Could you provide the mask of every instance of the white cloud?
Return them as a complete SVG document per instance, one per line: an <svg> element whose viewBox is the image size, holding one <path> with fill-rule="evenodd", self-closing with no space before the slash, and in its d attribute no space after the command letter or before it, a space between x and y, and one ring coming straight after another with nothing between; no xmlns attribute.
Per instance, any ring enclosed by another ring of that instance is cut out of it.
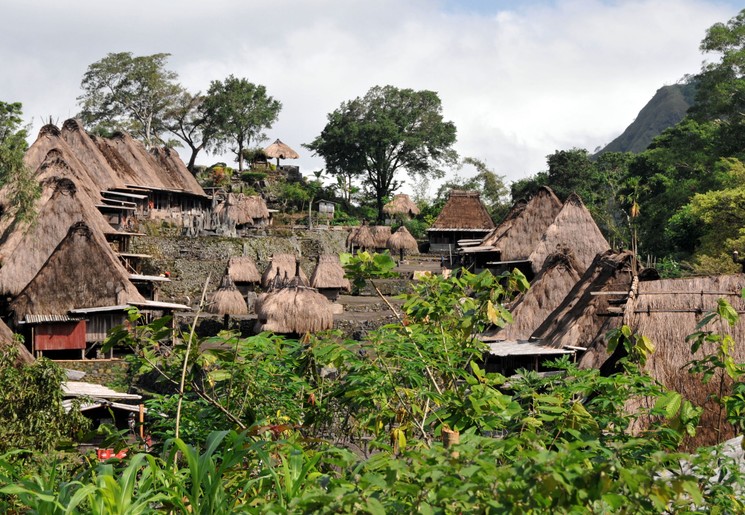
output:
<svg viewBox="0 0 745 515"><path fill-rule="evenodd" d="M80 81L87 66L110 52L131 51L137 54L171 52L170 67L179 73L182 83L191 90L205 90L211 81L232 74L266 85L270 94L284 103L279 121L269 133L271 140L278 137L305 155L298 162L306 173L324 166L300 147L320 133L328 112L379 83L438 91L446 117L457 124L459 153L480 158L499 173L515 180L545 168L545 156L556 150L577 146L592 150L619 135L658 88L699 70L702 59L697 47L707 27L737 14L735 4L698 0L639 0L629 1L565 0L519 3L507 10L508 3L471 2L459 10L458 2L329 0L260 2L232 0L171 2L135 0L123 2L31 0L4 7L4 30L0 35L0 57L3 79L0 83L0 101L23 101L26 117L33 118L35 131L49 115L61 121L75 113ZM213 162L218 157L202 155L201 162Z"/></svg>

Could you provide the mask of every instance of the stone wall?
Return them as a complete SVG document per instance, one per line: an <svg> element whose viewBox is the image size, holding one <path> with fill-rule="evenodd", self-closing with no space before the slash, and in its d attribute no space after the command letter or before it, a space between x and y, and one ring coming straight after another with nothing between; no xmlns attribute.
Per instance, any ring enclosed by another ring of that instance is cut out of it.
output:
<svg viewBox="0 0 745 515"><path fill-rule="evenodd" d="M67 369L84 372L86 375L80 380L85 382L98 384L111 387L121 391L121 385L126 384L129 366L127 362L120 359L115 358L113 359L79 360L55 360L55 363L64 369Z"/></svg>

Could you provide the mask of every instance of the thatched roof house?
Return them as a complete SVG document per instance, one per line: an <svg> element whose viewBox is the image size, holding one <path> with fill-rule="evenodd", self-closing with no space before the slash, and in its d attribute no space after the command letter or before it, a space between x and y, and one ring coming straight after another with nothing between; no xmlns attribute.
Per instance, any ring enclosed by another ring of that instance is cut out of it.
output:
<svg viewBox="0 0 745 515"><path fill-rule="evenodd" d="M404 218L406 218L418 215L420 211L418 207L407 194L398 194L394 196L393 200L383 206L383 212L393 217L398 216Z"/></svg>
<svg viewBox="0 0 745 515"><path fill-rule="evenodd" d="M22 321L29 315L64 315L76 308L88 308L120 306L130 303L146 304L146 301L130 281L128 274L108 245L91 230L85 222L78 222L71 226L66 237L60 243L39 271L10 304L16 322Z"/></svg>
<svg viewBox="0 0 745 515"><path fill-rule="evenodd" d="M402 257L404 253L418 253L418 245L416 239L411 234L406 227L402 225L395 233L390 236L386 244L387 248L394 252L399 252Z"/></svg>
<svg viewBox="0 0 745 515"><path fill-rule="evenodd" d="M481 201L479 192L452 190L445 205L435 221L428 230L430 245L430 252L445 252L454 251L458 240L467 239L478 239L482 238L493 229L495 225Z"/></svg>
<svg viewBox="0 0 745 515"><path fill-rule="evenodd" d="M518 295L508 307L513 317L513 322L505 327L495 331L487 332L481 339L486 342L527 340L534 332L562 302L577 283L581 276L580 267L572 251L565 248L547 257L543 267L531 283L530 288L525 292Z"/></svg>
<svg viewBox="0 0 745 515"><path fill-rule="evenodd" d="M248 308L243 296L232 281L228 273L223 276L220 286L213 294L206 308L207 312L220 315L243 315L248 314Z"/></svg>
<svg viewBox="0 0 745 515"><path fill-rule="evenodd" d="M338 254L323 254L318 257L318 262L310 278L310 286L317 289L328 298L332 301L336 299L340 290L350 291L351 287L350 281L345 276L345 272L340 262Z"/></svg>
<svg viewBox="0 0 745 515"><path fill-rule="evenodd" d="M58 245L67 235L71 226L77 222L85 221L89 228L101 241L105 240L104 232L113 231L100 212L92 206L87 198L79 192L74 182L70 179L58 177L51 177L42 182L42 195L36 203L37 217L34 223L17 228L3 244L1 253L6 256L0 269L0 293L13 296L19 293L38 272ZM54 167L64 166L62 161L53 163Z"/></svg>
<svg viewBox="0 0 745 515"><path fill-rule="evenodd" d="M532 265L534 272L538 272L548 256L560 247L569 247L576 257L580 272L584 272L594 259L597 254L609 250L610 246L600 231L596 223L578 195L572 193L564 203L561 209L544 233L528 258Z"/></svg>
<svg viewBox="0 0 745 515"><path fill-rule="evenodd" d="M309 284L307 276L299 266L294 255L290 254L274 254L269 264L262 275L261 280L261 286L265 289L272 287L282 286L286 286L285 281L288 283L298 275L300 282L306 286Z"/></svg>
<svg viewBox="0 0 745 515"><path fill-rule="evenodd" d="M556 348L577 347L591 349L581 358L586 366L599 367L608 355L601 355L604 350L605 334L611 329L618 327L622 324L623 307L631 291L635 273L633 266L633 253L629 251L619 252L608 251L598 255L590 266L560 304L551 314L531 335L531 339ZM596 351L591 350L597 345L603 348Z"/></svg>
<svg viewBox="0 0 745 515"><path fill-rule="evenodd" d="M228 262L228 274L230 278L236 285L241 284L253 284L261 282L261 274L258 269L254 260L249 256L232 256Z"/></svg>
<svg viewBox="0 0 745 515"><path fill-rule="evenodd" d="M374 239L375 243L375 248L378 250L382 250L386 248L387 242L391 235L391 226L384 226L376 225L374 226L370 226L370 231Z"/></svg>
<svg viewBox="0 0 745 515"><path fill-rule="evenodd" d="M562 208L562 204L550 188L542 186L528 202L521 200L515 203L505 219L477 245L464 248L460 251L465 255L479 268L485 267L487 262L506 262L512 264L521 261L528 263L529 258L536 248L545 232L554 221ZM547 255L555 251L555 247L545 255L535 267L540 268Z"/></svg>
<svg viewBox="0 0 745 515"><path fill-rule="evenodd" d="M215 215L225 222L230 221L238 227L243 226L262 226L267 224L270 219L270 213L265 202L260 196L256 195L247 196L241 193L236 194L232 193L228 193L224 201L219 203L214 210Z"/></svg>
<svg viewBox="0 0 745 515"><path fill-rule="evenodd" d="M364 224L359 227L352 229L347 239L347 243L351 249L356 248L365 250L368 249L374 249L377 247L377 243L368 225Z"/></svg>
<svg viewBox="0 0 745 515"><path fill-rule="evenodd" d="M266 294L262 294L257 302L256 311L258 319L256 326L256 331L268 331L276 333L301 335L331 329L333 325L333 318L332 303L315 289L302 286L295 286L275 290Z"/></svg>

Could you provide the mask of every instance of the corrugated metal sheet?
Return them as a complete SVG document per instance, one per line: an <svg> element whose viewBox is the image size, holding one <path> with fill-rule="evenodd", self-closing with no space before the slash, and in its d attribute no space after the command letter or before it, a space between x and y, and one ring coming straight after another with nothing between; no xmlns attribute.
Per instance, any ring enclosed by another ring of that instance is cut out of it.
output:
<svg viewBox="0 0 745 515"><path fill-rule="evenodd" d="M86 349L86 323L83 319L74 321L56 322L40 324L35 327L33 335L34 341L33 347L35 351Z"/></svg>
<svg viewBox="0 0 745 515"><path fill-rule="evenodd" d="M117 392L110 388L97 384L78 381L67 381L62 384L63 395L67 397L89 397L93 399L124 399L137 400L141 399L141 395Z"/></svg>
<svg viewBox="0 0 745 515"><path fill-rule="evenodd" d="M67 315L39 315L27 314L24 319L21 323L30 324L58 323L71 322L76 322L82 320L83 318L78 316L78 317Z"/></svg>
<svg viewBox="0 0 745 515"><path fill-rule="evenodd" d="M528 341L501 341L489 343L489 354L502 357L509 356L523 356L554 355L573 354L575 351L564 349L551 347Z"/></svg>

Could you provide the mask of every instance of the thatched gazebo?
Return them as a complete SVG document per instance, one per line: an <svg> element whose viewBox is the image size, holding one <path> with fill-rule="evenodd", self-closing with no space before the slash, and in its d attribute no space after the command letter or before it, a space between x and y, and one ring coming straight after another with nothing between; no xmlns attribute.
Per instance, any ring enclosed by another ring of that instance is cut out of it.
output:
<svg viewBox="0 0 745 515"><path fill-rule="evenodd" d="M347 241L351 251L356 247L363 250L374 249L376 248L376 241L368 226L364 223L360 227L353 229Z"/></svg>
<svg viewBox="0 0 745 515"><path fill-rule="evenodd" d="M391 226L386 226L377 225L373 226L370 226L370 231L375 241L375 248L378 252L382 251L386 248L387 242L391 235Z"/></svg>
<svg viewBox="0 0 745 515"><path fill-rule="evenodd" d="M258 269L254 260L249 256L234 256L229 259L227 272L229 276L243 296L247 295L255 286L261 282L261 274Z"/></svg>
<svg viewBox="0 0 745 515"><path fill-rule="evenodd" d="M298 262L293 254L274 254L269 264L262 275L261 280L261 285L264 289L281 287L285 286L297 275L303 285L308 286L309 282L307 277L300 267Z"/></svg>
<svg viewBox="0 0 745 515"><path fill-rule="evenodd" d="M403 261L405 253L418 253L418 245L416 240L403 224L396 232L389 237L386 246L393 252L398 251L399 253L400 260Z"/></svg>
<svg viewBox="0 0 745 515"><path fill-rule="evenodd" d="M317 265L311 276L310 283L311 287L318 289L320 293L324 295L332 302L336 301L341 290L350 291L351 287L350 282L345 276L345 272L340 262L338 254L324 254L319 256Z"/></svg>
<svg viewBox="0 0 745 515"><path fill-rule="evenodd" d="M279 139L274 142L264 149L264 153L267 157L276 158L277 162L277 166L279 166L279 159L299 159L299 154Z"/></svg>
<svg viewBox="0 0 745 515"><path fill-rule="evenodd" d="M248 314L248 310L247 305L242 295L236 287L229 274L226 272L223 277L219 288L213 294L205 310L210 313L227 316L232 315L243 315Z"/></svg>
<svg viewBox="0 0 745 515"><path fill-rule="evenodd" d="M384 205L383 210L384 212L392 217L398 216L402 219L407 219L417 215L421 212L418 207L410 198L407 194L396 194L392 201Z"/></svg>
<svg viewBox="0 0 745 515"><path fill-rule="evenodd" d="M294 286L276 290L260 296L257 304L256 311L258 319L255 327L257 332L266 331L283 334L300 335L326 330L333 328L333 318L332 303L323 295L313 288L301 286Z"/></svg>

